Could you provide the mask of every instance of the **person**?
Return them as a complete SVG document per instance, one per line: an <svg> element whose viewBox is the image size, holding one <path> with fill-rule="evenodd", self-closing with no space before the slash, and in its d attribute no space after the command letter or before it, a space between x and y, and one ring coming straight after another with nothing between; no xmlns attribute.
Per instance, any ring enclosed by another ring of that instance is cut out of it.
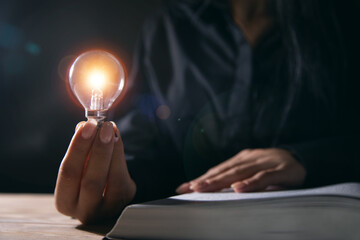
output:
<svg viewBox="0 0 360 240"><path fill-rule="evenodd" d="M178 193L218 191L230 187L237 192L244 192L316 186L348 181L359 181L359 156L356 152L359 116L357 86L356 59L358 51L358 45L351 26L355 20L351 12L353 8L340 1L300 0L240 0L222 1L212 0L190 1L183 0L169 3L156 13L145 23L136 52L128 91L119 108L120 119L118 126L113 122L104 122L98 130L95 121L80 122L60 167L55 192L56 207L62 213L78 219L83 223L90 223L118 216L126 204L166 197Z"/></svg>

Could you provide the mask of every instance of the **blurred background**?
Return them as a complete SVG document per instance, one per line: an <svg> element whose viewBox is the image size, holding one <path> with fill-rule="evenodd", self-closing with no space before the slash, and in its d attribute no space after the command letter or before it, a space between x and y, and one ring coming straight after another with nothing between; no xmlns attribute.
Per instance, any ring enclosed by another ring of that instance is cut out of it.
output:
<svg viewBox="0 0 360 240"><path fill-rule="evenodd" d="M131 60L136 40L142 25L147 16L162 4L163 0L104 0L100 1L92 0L0 0L0 100L2 109L0 143L0 192L53 192L58 169L78 121L85 120L83 108L73 101L67 91L65 82L68 67L77 55L86 50L100 48L110 51L123 61L129 73L131 69Z"/></svg>

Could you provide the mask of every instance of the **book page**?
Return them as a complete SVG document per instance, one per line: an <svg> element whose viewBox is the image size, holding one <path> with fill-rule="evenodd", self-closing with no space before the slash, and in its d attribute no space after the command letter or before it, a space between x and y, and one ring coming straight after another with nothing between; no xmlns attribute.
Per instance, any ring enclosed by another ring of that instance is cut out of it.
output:
<svg viewBox="0 0 360 240"><path fill-rule="evenodd" d="M316 188L296 190L276 191L261 192L249 193L236 193L230 190L226 190L221 192L211 193L192 193L179 195L171 197L170 199L190 201L216 201L239 200L255 199L278 198L292 197L307 196L318 196L322 195L326 196L331 195L349 197L356 198L360 198L360 183L343 183L339 184Z"/></svg>

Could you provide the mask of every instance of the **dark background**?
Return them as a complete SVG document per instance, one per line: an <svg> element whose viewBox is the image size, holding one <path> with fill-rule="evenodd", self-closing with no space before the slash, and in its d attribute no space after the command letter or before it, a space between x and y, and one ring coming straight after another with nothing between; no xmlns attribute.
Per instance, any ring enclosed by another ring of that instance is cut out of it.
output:
<svg viewBox="0 0 360 240"><path fill-rule="evenodd" d="M100 48L110 51L123 61L129 73L131 66L131 58L137 37L145 18L165 0L105 0L101 1L89 0L32 0L0 0L0 85L1 89L0 100L2 114L1 118L0 157L0 192L53 192L59 165L63 157L78 121L85 120L83 108L74 102L67 91L65 82L68 68L75 56L86 50Z"/></svg>

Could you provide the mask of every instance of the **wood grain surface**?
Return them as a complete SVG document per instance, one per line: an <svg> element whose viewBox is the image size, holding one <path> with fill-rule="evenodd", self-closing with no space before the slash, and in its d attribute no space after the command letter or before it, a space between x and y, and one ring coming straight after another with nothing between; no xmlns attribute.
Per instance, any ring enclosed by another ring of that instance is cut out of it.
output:
<svg viewBox="0 0 360 240"><path fill-rule="evenodd" d="M90 240L94 239L101 240L105 234L109 231L112 226L82 226L78 220L59 214L54 206L54 197L50 194L0 194L0 240L15 240L34 240L32 239L40 240L45 239L50 240L55 239L59 240L66 239L71 239L80 240L85 239Z"/></svg>

